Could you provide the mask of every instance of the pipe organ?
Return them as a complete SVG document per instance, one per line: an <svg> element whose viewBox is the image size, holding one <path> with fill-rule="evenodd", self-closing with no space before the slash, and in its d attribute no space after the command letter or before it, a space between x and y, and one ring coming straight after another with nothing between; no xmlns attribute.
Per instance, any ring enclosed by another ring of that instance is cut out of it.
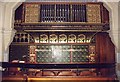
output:
<svg viewBox="0 0 120 82"><path fill-rule="evenodd" d="M108 32L106 32L110 29L109 22L109 12L103 5L103 3L99 2L88 2L90 3L84 2L85 3L80 2L76 3L77 2L38 2L40 3L34 2L25 2L27 3L23 3L16 9L15 14L15 18L14 29L17 30L17 31L13 39L13 41L9 47L9 62L7 63L3 63L3 67L5 67L7 71L3 71L3 80L7 80L16 78L20 79L20 78L24 79L21 81L27 81L32 82L40 80L62 80L66 81L71 80L77 81L79 80L80 82L84 80L85 81L89 80L91 82L95 81L95 82L99 80L103 82L112 82L117 80L117 78L115 70L115 47L111 40L111 39Z"/></svg>

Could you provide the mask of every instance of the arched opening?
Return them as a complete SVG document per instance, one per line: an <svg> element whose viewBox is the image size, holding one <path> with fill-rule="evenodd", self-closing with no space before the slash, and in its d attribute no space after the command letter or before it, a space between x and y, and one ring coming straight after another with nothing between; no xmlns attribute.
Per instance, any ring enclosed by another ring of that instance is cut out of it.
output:
<svg viewBox="0 0 120 82"><path fill-rule="evenodd" d="M114 43L114 45L115 43L117 47L117 44L114 39L113 36L114 38L114 36L111 31L113 30L111 28L113 28L112 23L112 15L113 17L112 12L111 5L108 4L110 3L104 2L103 2L105 7L109 10L110 13L110 31L109 31L112 39ZM14 16L15 10L23 3L21 2L15 2L15 3L11 3L14 5L10 5L12 6L11 9L8 7L10 11L11 10L12 11L11 15L12 13L12 17L10 18L12 18L12 22L9 22L9 23L7 24L5 25L7 25L10 23L11 24L14 24ZM11 36L11 39L7 40L6 44L7 43L9 43L5 45L5 50L7 50L6 54L8 55L9 51L8 53L8 47L13 39L13 36ZM11 26L6 26L8 28L12 28L10 27L14 28L13 25ZM8 61L8 57L7 59L5 58L4 62L5 61ZM12 4L10 3L8 3L10 4ZM5 56L7 57L9 56ZM74 1L73 0L73 2L74 2Z"/></svg>
<svg viewBox="0 0 120 82"><path fill-rule="evenodd" d="M12 14L8 16L8 15L5 11L5 17L6 15L5 19L5 23L3 24L7 24L3 27L5 28L4 33L1 34L3 34L5 38L4 39L4 52L5 50L4 54L3 58L4 57L3 61L7 61L8 63L9 59L8 60L9 56L9 47L10 43L14 40L13 39L15 32L13 29L14 27L14 22L15 10L23 3L21 2L17 2L13 3L8 3L8 6L6 8L6 12L7 10L11 12L10 14ZM117 54L119 49L118 43L119 45L118 41L118 37L115 36L118 35L119 32L115 29L117 29L118 29L117 24L118 23L114 21L116 21L116 19L114 19L118 17L115 13L117 11L113 9L117 7L115 6L114 8L112 7L114 4L106 2L103 2L105 7L109 10L110 16L109 14L110 18L110 30L108 31L111 37L111 38L115 45L116 51ZM7 21L8 19L9 21L10 22ZM115 15L116 17L114 18ZM116 28L114 29L115 26ZM117 59L119 58L118 56ZM12 22L11 20L12 18ZM11 28L12 26L12 30ZM118 60L117 62L119 62ZM74 3L74 0L73 1ZM77 0L76 1L77 3ZM118 33L115 33L116 32ZM9 34L6 34L7 33Z"/></svg>

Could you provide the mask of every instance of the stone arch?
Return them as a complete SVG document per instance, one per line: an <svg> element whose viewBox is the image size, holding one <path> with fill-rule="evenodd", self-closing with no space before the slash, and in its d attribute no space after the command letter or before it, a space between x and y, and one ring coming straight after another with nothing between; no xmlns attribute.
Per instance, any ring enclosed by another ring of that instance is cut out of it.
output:
<svg viewBox="0 0 120 82"><path fill-rule="evenodd" d="M4 11L2 12L2 16L0 16L4 19L2 19L2 23L3 23L1 32L3 33L1 33L2 35L1 39L2 37L2 42L1 40L2 44L1 43L2 47L1 52L2 50L1 54L3 55L0 55L1 57L0 61L8 62L9 60L9 46L13 39L14 35L16 31L14 29L14 13L16 8L21 4L22 4L22 2L18 2L21 0L16 0L16 2L1 2L3 3L3 7Z"/></svg>
<svg viewBox="0 0 120 82"><path fill-rule="evenodd" d="M14 28L14 24L13 26L14 22L14 19L13 21L15 9L21 4L22 4L22 2L26 1L24 0L25 1L21 0L17 0L16 2L10 3L12 2L7 3L5 12L4 25L4 34L3 32L4 38L4 54L5 58L4 56L4 61L8 61L9 55L9 50L8 52L9 48L8 50L10 43L11 43L15 32L13 28ZM113 26L114 27L116 27L116 29L118 28L116 24L117 24L119 23L115 22L116 20L117 19L113 20L115 15L115 9L113 9L113 3L105 2L103 2L105 6L110 12L111 19L110 20L110 28L111 30L109 32L111 36L112 40L116 46L118 45L117 41L118 39L116 36L115 38L117 30L114 30ZM10 13L8 13L9 10ZM41 1L43 0L39 0ZM115 7L117 7L116 5Z"/></svg>
<svg viewBox="0 0 120 82"><path fill-rule="evenodd" d="M118 46L119 44L118 49L119 51L118 52L120 53L120 22L118 25ZM118 23L120 20L120 2L119 0L118 7Z"/></svg>

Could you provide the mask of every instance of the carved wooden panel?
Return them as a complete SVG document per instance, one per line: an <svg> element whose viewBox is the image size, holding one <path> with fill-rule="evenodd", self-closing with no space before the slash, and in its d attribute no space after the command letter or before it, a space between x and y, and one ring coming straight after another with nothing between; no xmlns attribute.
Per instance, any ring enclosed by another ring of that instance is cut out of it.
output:
<svg viewBox="0 0 120 82"><path fill-rule="evenodd" d="M100 6L99 4L88 4L87 7L87 21L90 23L101 23L101 19Z"/></svg>
<svg viewBox="0 0 120 82"><path fill-rule="evenodd" d="M40 8L39 4L25 4L25 23L32 23L39 22L39 18L40 16L39 15L40 11L39 7Z"/></svg>

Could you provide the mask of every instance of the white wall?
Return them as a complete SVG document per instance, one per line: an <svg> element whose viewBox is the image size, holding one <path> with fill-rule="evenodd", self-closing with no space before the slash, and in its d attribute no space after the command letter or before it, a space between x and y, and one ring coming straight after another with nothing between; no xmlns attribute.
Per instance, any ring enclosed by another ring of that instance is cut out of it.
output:
<svg viewBox="0 0 120 82"><path fill-rule="evenodd" d="M119 0L118 9L118 42L119 44L118 43L119 46L118 48L119 52L120 55L120 2Z"/></svg>
<svg viewBox="0 0 120 82"><path fill-rule="evenodd" d="M118 46L119 44L118 48L117 59L118 67L118 71L117 72L119 76L118 76L120 80L120 3L119 1L118 8Z"/></svg>
<svg viewBox="0 0 120 82"><path fill-rule="evenodd" d="M3 53L4 50L2 49L4 48L3 41L3 33L4 21L3 23L4 19L4 13L3 15L4 11L4 4L2 3L0 3L0 13L1 11L0 16L0 63L3 59L3 55L2 57Z"/></svg>
<svg viewBox="0 0 120 82"><path fill-rule="evenodd" d="M13 28L12 17L12 7L13 3L7 4L9 3L0 2L0 7L1 5L0 10L1 11L0 15L1 13L0 17L1 21L0 19L0 43L1 41L0 46L0 61L8 61L8 47L12 39L11 39L13 31L14 32L12 28Z"/></svg>

